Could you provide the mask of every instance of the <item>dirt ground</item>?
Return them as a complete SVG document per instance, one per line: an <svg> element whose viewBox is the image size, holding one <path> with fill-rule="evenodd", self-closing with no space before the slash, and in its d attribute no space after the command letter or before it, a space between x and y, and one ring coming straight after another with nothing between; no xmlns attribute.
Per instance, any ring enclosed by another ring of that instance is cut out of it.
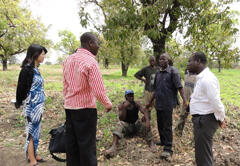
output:
<svg viewBox="0 0 240 166"><path fill-rule="evenodd" d="M178 137L173 132L173 149L174 153L168 162L159 158L162 151L162 147L157 146L157 152L155 153L150 152L149 148L144 140L138 137L122 139L118 147L118 152L114 158L106 159L102 153L110 146L111 139L107 139L104 135L104 129L111 128L111 124L106 123L103 127L98 127L97 133L97 137L99 140L97 143L98 165L101 166L149 166L155 165L166 166L191 166L195 165L194 158L194 149L193 134L191 118L189 115L182 137ZM7 90L0 91L0 166L27 166L28 164L25 159L24 146L26 134L25 133L25 120L20 109L16 110L11 102L11 99L15 98L15 84L7 85ZM227 117L228 123L226 129L220 129L215 133L213 148L215 162L215 166L240 166L240 108L231 105L227 105ZM50 136L48 132L53 128L64 122L64 112L62 107L63 101L62 92L58 92L47 90L46 94L49 100L46 103L46 110L43 114L39 147L39 153L48 161L45 163L40 163L41 166L64 166L66 163L61 163L54 160L49 153L48 147ZM157 141L159 138L157 130L155 110L152 110L152 129L154 136L154 141ZM176 125L176 123L179 118L180 110L179 108L174 110L173 117L173 129ZM100 118L103 111L101 109L98 113ZM117 93L115 97L120 96ZM3 81L2 84L6 84Z"/></svg>
<svg viewBox="0 0 240 166"><path fill-rule="evenodd" d="M138 137L121 139L118 149L118 153L114 158L106 159L103 154L104 150L111 146L102 144L102 148L98 146L98 161L100 166L111 165L123 165L142 166L151 165L174 166L190 166L195 165L194 160L194 155L191 117L189 116L182 137L177 137L174 132L174 141L173 146L174 154L169 161L161 160L159 156L162 151L162 147L157 147L157 152L155 153L150 152L148 147L143 139ZM19 110L14 109L13 105L9 104L7 105L1 105L1 110L9 110L0 116L0 166L15 166L13 165L23 166L28 165L25 159L25 155L23 151L25 139L25 127L22 123L23 119L19 118ZM227 128L223 130L218 130L214 138L214 146L213 146L215 162L215 166L240 166L240 131L238 123L239 113L237 116L235 115L228 115L230 120ZM43 153L44 158L47 159L47 163L41 163L42 166L62 166L66 164L60 163L52 159L48 151L48 143L49 137L39 141L39 151ZM42 128L46 127L51 122L47 123L48 119L51 117L51 113L45 113ZM153 126L154 140L157 141L159 139L156 126L156 122L153 118ZM175 126L179 113L179 109L175 110L173 115L174 123L173 127ZM10 98L6 101L10 103ZM153 111L153 117L156 112ZM239 108L236 108L239 112Z"/></svg>

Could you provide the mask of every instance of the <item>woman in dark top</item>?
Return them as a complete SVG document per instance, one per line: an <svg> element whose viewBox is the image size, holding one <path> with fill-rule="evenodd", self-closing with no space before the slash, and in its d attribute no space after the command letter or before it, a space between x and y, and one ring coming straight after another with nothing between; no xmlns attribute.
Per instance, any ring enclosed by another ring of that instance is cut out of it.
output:
<svg viewBox="0 0 240 166"><path fill-rule="evenodd" d="M31 44L28 49L26 56L22 63L21 68L22 68L19 75L16 96L16 100L15 107L18 108L23 104L23 109L26 120L26 127L27 137L26 141L25 148L26 157L30 164L30 166L38 166L37 162L42 162L44 161L41 156L37 154L37 150L39 141L40 129L40 123L42 118L42 114L44 110L45 95L43 88L43 79L38 69L39 64L44 61L44 57L47 52L46 48L40 45L36 44Z"/></svg>

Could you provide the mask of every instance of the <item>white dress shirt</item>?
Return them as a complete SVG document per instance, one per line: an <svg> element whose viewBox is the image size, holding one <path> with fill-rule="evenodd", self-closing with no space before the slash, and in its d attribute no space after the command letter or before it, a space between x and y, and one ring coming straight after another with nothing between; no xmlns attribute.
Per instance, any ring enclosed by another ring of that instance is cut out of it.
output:
<svg viewBox="0 0 240 166"><path fill-rule="evenodd" d="M205 68L203 71L196 76L196 82L193 93L191 96L190 105L190 111L191 115L197 114L202 115L204 115L214 113L215 116L217 120L224 121L225 117L225 113L224 106L221 101L220 96L220 88L219 83L216 77L209 69L210 68Z"/></svg>

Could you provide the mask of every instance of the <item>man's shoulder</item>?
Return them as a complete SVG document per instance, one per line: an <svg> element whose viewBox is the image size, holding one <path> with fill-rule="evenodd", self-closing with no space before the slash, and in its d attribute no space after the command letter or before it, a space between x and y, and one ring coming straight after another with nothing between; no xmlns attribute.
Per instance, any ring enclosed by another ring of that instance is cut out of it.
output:
<svg viewBox="0 0 240 166"><path fill-rule="evenodd" d="M83 52L79 53L75 53L71 55L70 55L64 60L63 64L71 63L75 62L73 63L81 63L81 65L91 66L92 65L96 65L97 63L97 62L94 57L92 57L89 55Z"/></svg>
<svg viewBox="0 0 240 166"><path fill-rule="evenodd" d="M213 85L219 84L218 83L218 81L216 76L212 73L208 73L208 74L201 78L200 82L202 86L206 87L212 84Z"/></svg>
<svg viewBox="0 0 240 166"><path fill-rule="evenodd" d="M146 66L142 68L141 67L140 71L144 71L149 70L149 67L151 66Z"/></svg>
<svg viewBox="0 0 240 166"><path fill-rule="evenodd" d="M171 73L176 74L180 73L179 72L177 68L173 66L169 66L170 68Z"/></svg>

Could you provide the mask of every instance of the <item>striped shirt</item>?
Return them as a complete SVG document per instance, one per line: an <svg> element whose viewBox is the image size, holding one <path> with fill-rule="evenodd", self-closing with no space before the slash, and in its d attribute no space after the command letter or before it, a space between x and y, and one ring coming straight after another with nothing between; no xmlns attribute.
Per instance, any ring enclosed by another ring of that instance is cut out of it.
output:
<svg viewBox="0 0 240 166"><path fill-rule="evenodd" d="M79 48L76 53L73 54L64 60L63 65L63 83L64 105L64 109L77 109L92 108L96 108L96 99L106 107L112 105L109 99L106 95L106 93L103 82L98 63L95 59L95 57L92 53L87 50L83 48Z"/></svg>

